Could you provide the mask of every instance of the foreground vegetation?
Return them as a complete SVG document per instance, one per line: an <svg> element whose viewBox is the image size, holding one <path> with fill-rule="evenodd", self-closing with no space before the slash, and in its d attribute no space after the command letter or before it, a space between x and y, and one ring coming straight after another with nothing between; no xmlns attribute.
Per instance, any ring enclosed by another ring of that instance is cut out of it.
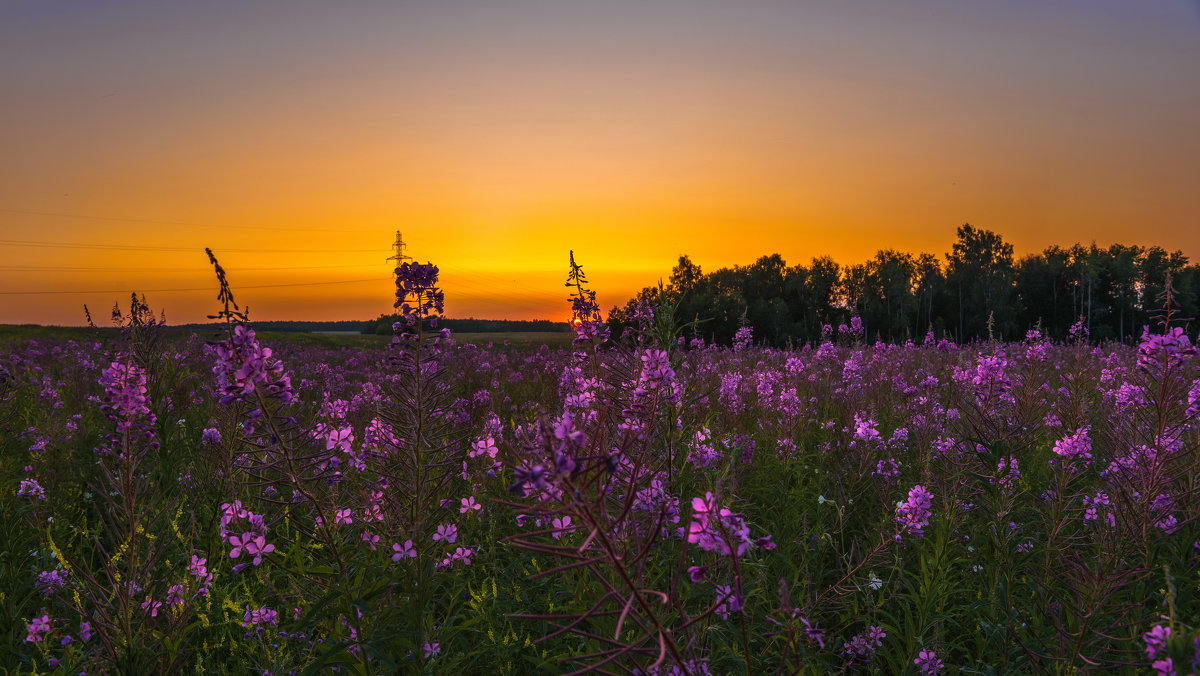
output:
<svg viewBox="0 0 1200 676"><path fill-rule="evenodd" d="M1068 340L1052 343L1034 329L1020 342L868 344L858 322L816 344L792 350L758 348L744 326L730 349L695 340L668 305L635 305L622 338L609 337L578 265L571 268L577 332L573 347L467 343L428 324L442 310L436 267L407 263L398 272L396 337L388 349L289 343L268 345L238 309L220 267L223 337L170 340L138 301L120 320L124 330L85 340L41 337L5 342L0 389L0 581L4 669L24 673L59 668L74 673L564 673L1058 673L1094 669L1189 674L1200 660L1200 528L1200 357L1169 315L1135 347L1091 344L1078 324Z"/></svg>

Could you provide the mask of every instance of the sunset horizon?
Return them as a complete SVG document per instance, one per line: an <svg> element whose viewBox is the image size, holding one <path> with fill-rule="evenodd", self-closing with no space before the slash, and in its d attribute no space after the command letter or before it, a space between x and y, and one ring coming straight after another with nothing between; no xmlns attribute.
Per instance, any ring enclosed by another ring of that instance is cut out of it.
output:
<svg viewBox="0 0 1200 676"><path fill-rule="evenodd" d="M709 271L777 253L794 265L825 254L844 264L865 261L881 248L943 255L963 222L998 233L1022 255L1076 243L1156 245L1200 259L1200 206L1191 183L1200 172L1200 97L1189 64L1200 63L1200 14L1190 2L954 3L764 3L738 8L720 2L549 6L537 2L328 6L299 3L210 3L169 7L135 0L88 3L44 0L10 2L0 9L0 55L19 66L0 76L11 103L2 112L5 153L0 160L0 323L80 324L83 304L95 309L135 290L182 323L210 315L215 281L202 252L212 247L260 319L341 319L377 316L390 308L388 256L395 229L403 231L412 257L440 265L450 315L520 319L570 316L561 285L569 249L585 264L606 311L667 276L681 254Z"/></svg>

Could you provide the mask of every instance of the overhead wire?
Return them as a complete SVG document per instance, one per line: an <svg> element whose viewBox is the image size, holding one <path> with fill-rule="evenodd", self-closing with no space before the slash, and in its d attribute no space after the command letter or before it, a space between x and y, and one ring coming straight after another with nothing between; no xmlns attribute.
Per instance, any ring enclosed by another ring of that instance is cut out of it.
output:
<svg viewBox="0 0 1200 676"><path fill-rule="evenodd" d="M87 290L54 290L32 291L0 291L0 295L34 295L112 293L129 293L133 291L139 293L155 293L213 291L218 290L216 285L208 287L153 289ZM237 285L235 290L311 286L373 282L387 281L387 278L368 278L364 279L276 284L254 285Z"/></svg>
<svg viewBox="0 0 1200 676"><path fill-rule="evenodd" d="M18 246L40 248L71 248L95 250L161 251L195 253L203 250L203 247L172 247L137 245L119 245L66 242L56 242L33 240L0 239L0 245L9 246ZM220 253L382 253L390 250L387 249L255 249L221 248Z"/></svg>
<svg viewBox="0 0 1200 676"><path fill-rule="evenodd" d="M159 225L172 225L190 227L244 230L258 230L284 232L329 232L378 233L381 229L310 228L305 228L285 226L262 226L217 224L127 217L101 216L4 208L0 208L0 213L54 217L117 222L124 222Z"/></svg>

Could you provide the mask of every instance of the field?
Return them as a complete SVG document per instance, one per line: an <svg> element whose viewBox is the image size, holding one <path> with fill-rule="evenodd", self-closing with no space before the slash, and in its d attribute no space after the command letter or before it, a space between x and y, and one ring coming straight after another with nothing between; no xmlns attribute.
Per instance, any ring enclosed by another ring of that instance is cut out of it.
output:
<svg viewBox="0 0 1200 676"><path fill-rule="evenodd" d="M0 605L3 613L0 667L11 673L324 673L558 674L578 670L642 674L818 673L1189 673L1200 658L1200 494L1200 360L1182 330L1149 332L1138 346L1046 341L1035 330L1022 342L869 344L852 329L795 351L760 348L742 331L733 347L705 345L661 313L610 341L580 286L576 344L549 344L537 335L459 340L424 325L441 300L414 270L397 338L259 335L227 304L228 332L219 338L173 335L135 305L119 331L3 333L0 392Z"/></svg>

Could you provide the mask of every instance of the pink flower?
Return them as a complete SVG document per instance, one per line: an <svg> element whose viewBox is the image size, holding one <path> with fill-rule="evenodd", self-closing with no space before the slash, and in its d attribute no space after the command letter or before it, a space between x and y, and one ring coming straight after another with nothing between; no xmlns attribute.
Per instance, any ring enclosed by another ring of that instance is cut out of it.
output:
<svg viewBox="0 0 1200 676"><path fill-rule="evenodd" d="M571 525L572 521L571 516L553 517L552 524L556 530L551 535L556 539L560 539L563 535L574 531L576 529Z"/></svg>
<svg viewBox="0 0 1200 676"><path fill-rule="evenodd" d="M437 541L442 540L448 543L454 543L457 539L457 527L453 524L442 524L437 527L437 531L433 536L432 540Z"/></svg>
<svg viewBox="0 0 1200 676"><path fill-rule="evenodd" d="M492 458L496 457L498 450L494 438L490 436L478 440L472 443L469 456L473 458L486 454Z"/></svg>
<svg viewBox="0 0 1200 676"><path fill-rule="evenodd" d="M343 509L337 511L335 515L335 524L348 525L352 523L351 510L349 509Z"/></svg>
<svg viewBox="0 0 1200 676"><path fill-rule="evenodd" d="M943 662L939 659L934 651L930 650L920 650L918 657L912 661L918 668L921 675L936 676L945 666Z"/></svg>
<svg viewBox="0 0 1200 676"><path fill-rule="evenodd" d="M474 495L466 498L462 498L461 501L460 513L466 513L471 510L481 510L481 505L475 501Z"/></svg>
<svg viewBox="0 0 1200 676"><path fill-rule="evenodd" d="M245 532L239 536L235 535L229 538L229 543L234 546L230 553L230 558L239 558L244 551L253 557L252 563L256 566L261 563L263 555L275 551L275 545L267 544L264 536L251 532Z"/></svg>
<svg viewBox="0 0 1200 676"><path fill-rule="evenodd" d="M393 544L393 549L395 553L391 556L394 562L398 562L405 558L415 558L417 555L413 541L410 539L401 544Z"/></svg>
<svg viewBox="0 0 1200 676"><path fill-rule="evenodd" d="M159 601L154 600L150 597L148 595L141 605L141 608L149 613L151 617L156 617L163 603Z"/></svg>
<svg viewBox="0 0 1200 676"><path fill-rule="evenodd" d="M43 642L43 634L50 632L50 617L45 614L40 617L35 617L27 627L27 636L25 640L28 642Z"/></svg>

